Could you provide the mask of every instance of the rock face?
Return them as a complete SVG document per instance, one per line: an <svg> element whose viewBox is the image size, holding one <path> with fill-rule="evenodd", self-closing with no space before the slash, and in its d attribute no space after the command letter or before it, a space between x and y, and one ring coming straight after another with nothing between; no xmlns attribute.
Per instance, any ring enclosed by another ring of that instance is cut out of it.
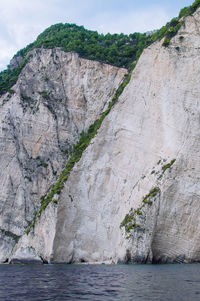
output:
<svg viewBox="0 0 200 301"><path fill-rule="evenodd" d="M41 259L37 254L33 248L29 247L25 248L22 248L17 250L14 256L11 257L10 262L12 264L22 264L20 263L27 264L42 264L42 260Z"/></svg>
<svg viewBox="0 0 200 301"><path fill-rule="evenodd" d="M80 58L76 53L66 53L58 49L36 49L30 55L29 61L23 69L15 86L6 94L1 97L0 102L0 203L0 251L0 261L6 261L15 243L12 238L4 233L9 233L19 236L23 234L28 222L32 220L34 213L40 206L40 197L45 194L56 180L65 163L72 146L77 140L81 132L86 130L95 119L99 117L111 99L127 71L113 66Z"/></svg>
<svg viewBox="0 0 200 301"><path fill-rule="evenodd" d="M22 56L18 55L19 56L15 56L15 57L11 59L9 66L9 67L11 70L17 67L19 67L23 59Z"/></svg>
<svg viewBox="0 0 200 301"><path fill-rule="evenodd" d="M33 247L37 254L49 262L105 262L109 263L126 262L188 262L200 260L200 249L199 245L200 221L199 213L200 209L200 103L199 99L200 91L200 32L200 9L194 15L186 18L185 23L167 48L162 46L162 41L155 43L144 51L132 75L131 81L125 89L118 102L104 120L98 133L73 169L58 199L58 208L52 202L37 221L34 229L27 235L22 236L13 250L13 255L23 248ZM81 60L74 54L66 54L59 52L59 61L56 56L57 51L45 50L46 56L35 53L33 57L33 65L28 64L15 88L18 95L22 94L28 105L21 109L21 114L17 124L13 122L14 105L20 106L20 97L14 95L2 108L7 105L7 115L17 142L15 149L10 131L0 146L3 148L7 138L2 176L2 214L1 223L8 226L17 235L22 233L23 226L33 214L34 207L38 205L38 196L45 193L54 179L53 171L60 172L63 160L62 151L70 148L80 132L87 127L103 109L125 71L98 63ZM90 80L83 81L101 98L101 103L86 105L84 101L86 92L82 94L82 82L77 75L76 81L74 75L82 66L84 62L83 74L91 73ZM77 63L72 64L71 80L69 84L60 75L60 63L53 79L49 78L52 71L54 59L58 63L62 56ZM32 163L34 174L32 184L19 167L28 159ZM101 78L105 87L93 73L96 67L110 70L109 76ZM42 81L38 69L38 61L41 69L45 65L49 66L48 80ZM35 130L31 130L28 125L21 135L20 124L31 120ZM37 86L30 72L35 65L38 75ZM41 166L36 169L37 155L49 166ZM67 112L60 100L64 98L71 105ZM25 78L32 82L28 90L23 87ZM32 93L37 94L37 101L31 101L32 109L29 103ZM70 93L75 93L74 100L70 102ZM51 64L42 63L48 56ZM48 108L47 96L53 100ZM45 94L47 82L51 89ZM80 81L79 92L75 92L77 85ZM36 110L39 100L41 109ZM25 197L28 189L30 198ZM33 109L36 114L29 114ZM37 194L32 196L31 191ZM83 96L77 97L77 93Z"/></svg>
<svg viewBox="0 0 200 301"><path fill-rule="evenodd" d="M143 262L187 262L200 260L199 234L200 230L199 214L200 210L200 183L199 179L200 163L200 103L199 99L200 89L200 55L199 51L200 43L200 10L195 15L187 18L185 24L167 48L162 46L162 41L156 43L144 51L133 73L132 78L115 107L106 118L96 137L72 172L61 194L58 210L56 232L54 242L53 260L62 262L97 261L116 262L120 261ZM132 218L128 235L126 235L123 226L120 230L120 225L128 212ZM159 193L146 199L144 197L155 187L159 187ZM129 213L134 210L138 210L134 217Z"/></svg>

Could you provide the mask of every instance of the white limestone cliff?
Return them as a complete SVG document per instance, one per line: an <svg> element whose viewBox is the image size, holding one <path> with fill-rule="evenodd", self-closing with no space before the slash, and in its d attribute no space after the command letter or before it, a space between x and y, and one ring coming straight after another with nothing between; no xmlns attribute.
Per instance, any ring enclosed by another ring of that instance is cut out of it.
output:
<svg viewBox="0 0 200 301"><path fill-rule="evenodd" d="M199 243L200 223L199 219L200 205L200 90L200 9L195 14L186 18L185 23L167 47L162 46L162 41L156 42L145 50L141 56L134 71L130 82L122 94L118 102L104 120L101 127L89 146L84 152L81 159L74 167L58 199L58 206L50 204L36 223L35 227L28 235L24 235L15 246L12 257L21 249L31 247L45 260L55 262L104 262L108 263L127 262L185 262L200 261L200 250ZM128 235L120 225L127 213L131 215L135 209L133 224ZM157 192L152 194L152 189Z"/></svg>
<svg viewBox="0 0 200 301"><path fill-rule="evenodd" d="M58 210L56 232L54 242L53 260L62 262L93 261L117 262L121 260L136 262L187 262L200 260L199 234L200 230L199 214L200 210L200 112L200 51L200 10L192 16L187 18L185 24L167 48L162 46L162 41L156 43L145 50L140 59L132 75L132 79L112 111L106 118L97 135L72 172L61 194ZM131 208L136 209L141 207L143 197L154 187L159 187L160 191L151 201L152 205L147 204L142 209L142 215L135 218L137 226L130 231L128 240L125 236L124 230L120 228L120 224ZM176 158L174 164L169 163Z"/></svg>
<svg viewBox="0 0 200 301"><path fill-rule="evenodd" d="M50 187L56 180L65 164L67 158L72 146L78 139L81 132L86 130L100 115L112 98L124 75L127 71L125 69L81 58L75 53L67 53L57 48L55 49L35 49L30 55L29 61L22 71L17 82L10 91L0 98L0 221L0 261L6 261L14 246L24 232L28 224L34 218L34 213L40 206L40 197L46 194Z"/></svg>

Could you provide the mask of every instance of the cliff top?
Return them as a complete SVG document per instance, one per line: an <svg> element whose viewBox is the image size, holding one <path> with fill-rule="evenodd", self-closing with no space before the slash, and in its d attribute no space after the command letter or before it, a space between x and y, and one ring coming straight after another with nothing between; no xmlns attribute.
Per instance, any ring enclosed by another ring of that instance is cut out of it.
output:
<svg viewBox="0 0 200 301"><path fill-rule="evenodd" d="M16 82L21 71L27 62L30 56L30 51L36 48L50 48L59 47L66 52L75 51L82 57L107 63L120 67L131 68L131 64L138 59L143 50L152 43L165 37L163 45L168 46L172 37L175 36L184 21L184 18L194 13L200 5L200 0L196 0L191 6L185 7L181 10L178 17L174 18L160 29L151 34L141 33L135 33L128 35L122 34L100 34L96 31L87 30L82 26L78 26L75 24L64 24L60 23L49 27L42 33L38 37L35 41L19 51L17 53L13 58L8 68L0 73L0 96L11 88Z"/></svg>

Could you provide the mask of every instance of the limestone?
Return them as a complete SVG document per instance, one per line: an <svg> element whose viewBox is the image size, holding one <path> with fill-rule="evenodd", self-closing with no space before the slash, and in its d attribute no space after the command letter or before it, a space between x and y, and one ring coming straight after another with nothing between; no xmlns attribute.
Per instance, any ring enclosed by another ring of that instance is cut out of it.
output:
<svg viewBox="0 0 200 301"><path fill-rule="evenodd" d="M11 91L0 97L0 220L0 228L19 236L23 235L26 228L33 218L35 213L40 207L40 197L46 194L59 175L64 166L73 145L78 139L82 131L86 131L90 124L98 118L113 96L127 70L109 65L81 58L75 53L67 53L58 48L52 49L34 49L29 55L29 61L23 69L16 84L12 87ZM5 237L0 240L0 249L4 250L5 242L10 254L13 248L13 239L9 245ZM6 257L0 254L0 260ZM50 251L47 251L49 257Z"/></svg>
<svg viewBox="0 0 200 301"><path fill-rule="evenodd" d="M11 253L16 243L16 241L11 238L13 237L9 237L5 235L0 231L0 242L1 240L0 249L0 262L3 263L8 262L8 260L11 255Z"/></svg>
<svg viewBox="0 0 200 301"><path fill-rule="evenodd" d="M144 51L132 75L131 81L125 89L118 102L104 120L101 127L89 146L84 152L81 159L74 167L61 193L57 198L58 206L51 203L36 222L35 227L28 235L23 235L10 253L15 254L24 248L33 248L39 257L49 262L64 262L71 263L86 262L91 263L144 262L187 262L200 261L199 235L200 231L199 211L200 207L200 141L199 137L200 129L200 67L199 63L200 59L200 9L192 16L188 17L176 36L171 41L169 47L162 47L163 40L156 42ZM2 101L2 108L7 108L6 118L13 130L8 130L1 145L4 152L3 168L1 172L1 217L0 222L16 234L20 236L26 224L26 220L30 219L39 202L39 195L46 193L50 185L55 179L53 171L59 173L63 165L64 159L61 150L69 149L80 132L88 126L103 110L117 85L116 77L119 83L125 70L94 62L79 59L77 55L64 53L59 50L41 50L35 52L33 58L22 74L15 88L16 92L9 100ZM136 210L135 223L131 228L127 238L124 227L120 227L125 215ZM13 118L17 103L22 99L30 104L19 110L21 117ZM29 162L26 168L40 168L29 181L30 172L24 173L24 162ZM59 60L62 59L72 65L68 71L63 67L61 77ZM88 100L89 87L94 92L90 95L99 95L100 103L95 103L95 97ZM151 190L155 187L159 188L159 194L151 195ZM105 68L106 79L98 73ZM24 83L26 79L30 86L27 93ZM43 66L49 66L47 79ZM60 100L60 92L65 98L64 106ZM59 87L65 73L64 87ZM27 120L27 128L20 127ZM52 101L47 103L48 97L58 101ZM47 82L50 88L45 94ZM38 78L36 84L33 74ZM80 80L81 73L86 76ZM36 92L36 98L30 96ZM37 112L38 102L41 108ZM28 125L34 126L34 132ZM54 70L54 78L50 77ZM73 101L69 96L73 93ZM66 111L66 103L70 104Z"/></svg>
<svg viewBox="0 0 200 301"><path fill-rule="evenodd" d="M12 253L16 252L18 249L27 248L25 249L30 248L34 249L38 256L46 263L50 263L51 260L53 255L52 253L56 227L57 217L57 206L53 202L49 204L49 206L42 213L34 228L28 235L24 234L16 245Z"/></svg>
<svg viewBox="0 0 200 301"><path fill-rule="evenodd" d="M21 64L23 59L21 55L19 55L14 57L13 56L13 60L12 58L9 65L9 67L11 70L19 66L21 65L19 64Z"/></svg>
<svg viewBox="0 0 200 301"><path fill-rule="evenodd" d="M72 172L61 194L58 210L56 232L54 243L53 260L62 262L101 261L123 262L129 260L133 262L188 262L200 260L199 238L200 228L199 218L200 190L199 174L200 166L200 141L199 137L200 127L200 106L199 97L200 93L199 78L200 73L199 60L200 35L198 29L200 25L199 9L195 15L187 18L185 24L167 48L162 46L163 41L157 42L144 51L132 75L132 79L114 108L104 121L97 135ZM160 194L153 203L144 210L139 227L132 230L129 239L125 238L124 230L120 228L120 224L131 208L136 209L141 206L143 197L155 186L160 187ZM176 159L175 163L165 170L165 165L170 163L172 159Z"/></svg>
<svg viewBox="0 0 200 301"><path fill-rule="evenodd" d="M28 248L20 248L15 252L17 253L13 254L10 260L10 263L13 264L41 264L43 263L41 259L36 253L34 249L30 247L26 247Z"/></svg>

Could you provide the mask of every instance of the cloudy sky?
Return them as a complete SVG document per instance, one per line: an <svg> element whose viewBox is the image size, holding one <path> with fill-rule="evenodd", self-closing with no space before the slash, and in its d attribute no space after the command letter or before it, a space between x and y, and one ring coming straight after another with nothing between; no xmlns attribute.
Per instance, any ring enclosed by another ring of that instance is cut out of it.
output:
<svg viewBox="0 0 200 301"><path fill-rule="evenodd" d="M0 70L5 69L11 58L17 51L36 39L37 35L50 25L61 22L66 23L75 23L78 25L84 25L85 28L97 31L103 33L122 33L145 32L150 30L159 28L173 17L178 15L178 13L181 8L192 4L193 0L32 0L0 0Z"/></svg>

